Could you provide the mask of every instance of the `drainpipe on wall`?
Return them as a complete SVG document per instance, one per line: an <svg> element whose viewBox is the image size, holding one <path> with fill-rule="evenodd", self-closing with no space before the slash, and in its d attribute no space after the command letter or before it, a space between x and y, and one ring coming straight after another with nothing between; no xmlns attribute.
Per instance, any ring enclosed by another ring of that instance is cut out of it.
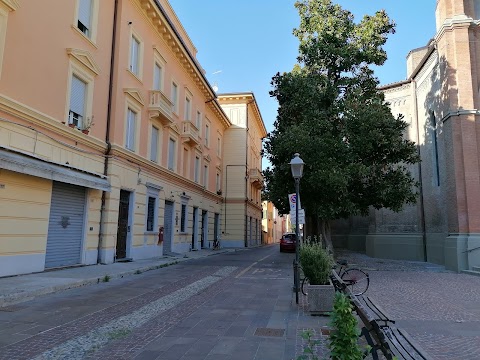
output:
<svg viewBox="0 0 480 360"><path fill-rule="evenodd" d="M418 163L419 180L420 186L419 185L420 196L420 213L422 233L422 239L423 253L424 261L427 262L427 252L426 229L425 215L424 202L423 183L422 176L422 166L420 160ZM417 128L417 153L421 160L420 141L419 123L417 107L418 106L416 94L416 82L413 78L411 81L412 87L412 94L414 102L414 117L416 122Z"/></svg>
<svg viewBox="0 0 480 360"><path fill-rule="evenodd" d="M111 114L112 104L113 82L115 58L116 37L118 4L118 0L115 0L114 7L113 25L112 32L112 38L111 55L110 64L109 85L109 89L107 111L107 118L105 140L107 147L105 154L104 165L104 175L108 176L109 155L111 151L110 134ZM105 205L106 203L106 191L102 191L99 226L99 235L97 251L97 262L98 264L102 262L101 255L101 250L103 246L104 230Z"/></svg>

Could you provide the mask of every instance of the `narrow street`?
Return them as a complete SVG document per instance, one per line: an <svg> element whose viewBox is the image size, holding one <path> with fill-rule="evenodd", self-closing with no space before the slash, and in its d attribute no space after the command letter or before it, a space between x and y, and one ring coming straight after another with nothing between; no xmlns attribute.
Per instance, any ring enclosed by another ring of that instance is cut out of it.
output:
<svg viewBox="0 0 480 360"><path fill-rule="evenodd" d="M110 280L38 297L34 300L0 307L0 360L32 359L77 359L196 360L292 360L302 353L302 331L312 329L320 343L316 350L322 359L328 356L328 336L322 332L322 328L328 326L329 318L325 316L311 316L306 309L307 298L300 296L300 303L296 305L293 289L292 262L295 254L280 253L277 244L268 246L187 259L174 265ZM480 308L478 304L480 293L480 277L448 271L442 266L429 263L369 258L363 254L337 250L336 256L348 260L349 265L367 270L371 280L367 295L373 297L396 321L397 326L407 331L427 352L434 360L475 360L480 358ZM16 278L2 278L0 282L0 291L7 290L7 284ZM48 279L45 274L38 274L39 283ZM88 266L84 271L96 269Z"/></svg>
<svg viewBox="0 0 480 360"><path fill-rule="evenodd" d="M0 359L184 359L293 359L295 355L295 340L297 331L294 319L288 318L297 315L292 299L292 262L294 254L279 253L277 245L272 246L211 256L105 283L66 291L28 302L9 307L11 311L0 311Z"/></svg>

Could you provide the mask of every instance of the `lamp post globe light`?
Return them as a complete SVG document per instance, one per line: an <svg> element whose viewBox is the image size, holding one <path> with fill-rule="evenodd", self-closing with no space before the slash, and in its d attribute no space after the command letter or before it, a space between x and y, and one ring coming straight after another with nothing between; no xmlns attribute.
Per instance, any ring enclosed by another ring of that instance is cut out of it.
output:
<svg viewBox="0 0 480 360"><path fill-rule="evenodd" d="M296 294L296 304L298 304L299 298L299 267L298 269L299 261L299 244L300 240L299 229L299 188L300 180L303 175L304 161L299 157L299 153L295 153L293 158L290 163L292 175L295 181L296 202L295 211L295 219L296 217L295 228L296 237L295 246L294 274L294 286Z"/></svg>

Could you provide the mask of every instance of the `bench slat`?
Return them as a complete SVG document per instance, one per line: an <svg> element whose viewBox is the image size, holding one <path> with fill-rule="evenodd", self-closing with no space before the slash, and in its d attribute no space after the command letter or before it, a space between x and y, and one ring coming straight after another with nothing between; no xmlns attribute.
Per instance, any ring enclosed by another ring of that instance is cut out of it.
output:
<svg viewBox="0 0 480 360"><path fill-rule="evenodd" d="M356 313L364 325L364 329L362 329L362 334L366 336L368 335L375 345L371 351L381 350L387 359L392 359L394 355L398 360L433 360L408 334L407 332L390 325L395 323L391 316L386 313L385 310L376 303L373 298L366 296L355 296L346 285L333 268L331 276L336 288L347 295L350 299Z"/></svg>
<svg viewBox="0 0 480 360"><path fill-rule="evenodd" d="M411 348L415 349L416 353L420 356L416 358L418 359L427 360L433 360L433 358L429 356L421 346L404 330L399 328L395 328L395 330L402 339L402 341L406 341L408 343Z"/></svg>
<svg viewBox="0 0 480 360"><path fill-rule="evenodd" d="M365 306L371 311L376 318L377 321L382 321L385 323L384 326L388 326L388 322L394 324L395 322L390 315L387 314L385 310L378 305L374 300L374 299L370 297L366 297L362 296L360 301L364 302Z"/></svg>

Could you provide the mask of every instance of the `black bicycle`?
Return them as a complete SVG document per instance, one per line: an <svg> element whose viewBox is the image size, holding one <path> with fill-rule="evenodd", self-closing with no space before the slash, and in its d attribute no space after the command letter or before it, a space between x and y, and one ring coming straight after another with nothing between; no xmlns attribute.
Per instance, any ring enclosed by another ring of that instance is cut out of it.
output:
<svg viewBox="0 0 480 360"><path fill-rule="evenodd" d="M351 293L357 296L364 294L368 290L369 284L369 274L361 269L355 268L349 268L347 261L343 260L338 260L334 269L342 280L350 290ZM309 282L308 278L304 276L301 268L300 267L301 290L304 295L307 295L307 287Z"/></svg>

